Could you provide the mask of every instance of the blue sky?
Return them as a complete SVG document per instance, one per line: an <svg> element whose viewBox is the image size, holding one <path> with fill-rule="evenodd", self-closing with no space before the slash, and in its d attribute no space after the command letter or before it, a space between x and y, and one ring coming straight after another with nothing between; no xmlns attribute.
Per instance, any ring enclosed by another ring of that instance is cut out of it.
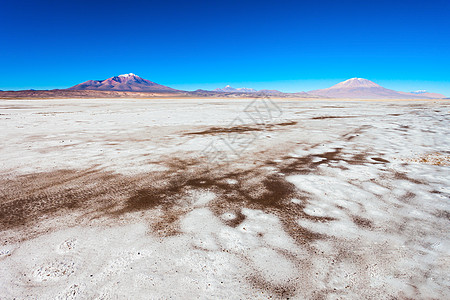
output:
<svg viewBox="0 0 450 300"><path fill-rule="evenodd" d="M363 77L389 88L405 91L424 89L450 96L450 1L223 1L22 1L0 1L0 90L65 88L90 79L104 79L120 74L131 72L158 83L181 89L192 90L199 88L211 89L229 84L237 87L244 86L259 89L266 88L292 92L323 88L352 77Z"/></svg>

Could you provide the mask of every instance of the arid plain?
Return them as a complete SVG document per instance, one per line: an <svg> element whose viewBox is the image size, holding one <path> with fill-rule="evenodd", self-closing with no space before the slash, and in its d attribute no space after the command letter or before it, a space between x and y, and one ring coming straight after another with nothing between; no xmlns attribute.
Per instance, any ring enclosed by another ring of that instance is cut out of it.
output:
<svg viewBox="0 0 450 300"><path fill-rule="evenodd" d="M41 299L155 299L159 298L248 299L286 298L311 299L443 299L449 296L450 241L448 232L450 211L450 100L390 101L257 99L67 99L63 100L0 100L0 298Z"/></svg>

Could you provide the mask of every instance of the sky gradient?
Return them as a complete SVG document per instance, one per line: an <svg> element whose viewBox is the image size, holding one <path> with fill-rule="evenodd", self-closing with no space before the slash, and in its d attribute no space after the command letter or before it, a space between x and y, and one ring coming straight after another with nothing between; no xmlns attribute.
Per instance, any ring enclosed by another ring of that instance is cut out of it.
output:
<svg viewBox="0 0 450 300"><path fill-rule="evenodd" d="M343 80L353 77L367 78L385 87L403 91L426 90L450 96L450 1L225 1L109 1L0 1L0 90L66 88L90 79L105 79L112 76L131 72L149 80L178 89L193 90L198 88L211 89L229 84L238 87L244 86L257 89L276 89L287 92L296 92L328 87Z"/></svg>

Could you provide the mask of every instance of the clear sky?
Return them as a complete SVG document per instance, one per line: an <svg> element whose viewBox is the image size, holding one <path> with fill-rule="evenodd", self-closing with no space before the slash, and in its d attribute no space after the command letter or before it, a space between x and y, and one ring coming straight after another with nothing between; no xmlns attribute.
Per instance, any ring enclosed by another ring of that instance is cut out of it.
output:
<svg viewBox="0 0 450 300"><path fill-rule="evenodd" d="M391 89L406 91L424 89L450 96L450 1L394 1L208 1L24 1L0 0L0 90L65 88L90 79L105 79L112 76L131 72L149 80L176 88L190 90L200 88L211 89L229 84L238 87L277 89L292 92L323 88L352 77L366 78Z"/></svg>

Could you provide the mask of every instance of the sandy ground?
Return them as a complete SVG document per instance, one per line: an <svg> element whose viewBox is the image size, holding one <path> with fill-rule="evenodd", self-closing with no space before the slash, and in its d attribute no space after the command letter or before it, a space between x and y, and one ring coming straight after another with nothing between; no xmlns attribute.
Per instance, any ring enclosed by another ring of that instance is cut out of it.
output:
<svg viewBox="0 0 450 300"><path fill-rule="evenodd" d="M450 243L449 232L450 200L450 118L448 101L302 101L282 100L259 102L235 99L98 100L11 100L0 103L0 299L268 299L447 299L450 294Z"/></svg>

